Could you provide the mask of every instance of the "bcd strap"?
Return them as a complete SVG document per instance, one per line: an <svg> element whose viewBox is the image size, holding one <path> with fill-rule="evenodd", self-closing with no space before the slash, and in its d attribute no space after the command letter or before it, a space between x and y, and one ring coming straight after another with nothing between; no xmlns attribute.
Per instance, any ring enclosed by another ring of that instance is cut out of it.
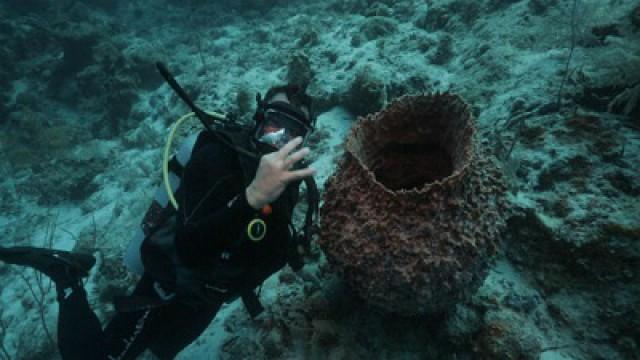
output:
<svg viewBox="0 0 640 360"><path fill-rule="evenodd" d="M241 295L242 300L248 312L253 319L259 315L264 311L264 309L253 289L244 291Z"/></svg>
<svg viewBox="0 0 640 360"><path fill-rule="evenodd" d="M308 208L305 217L305 221L303 233L303 242L302 246L306 249L304 250L308 252L310 251L310 245L314 230L313 223L313 218L314 214L318 214L319 210L319 193L316 182L313 177L309 177L304 179L307 190L307 196Z"/></svg>
<svg viewBox="0 0 640 360"><path fill-rule="evenodd" d="M113 303L114 307L117 312L134 312L152 309L162 307L173 302L170 300L165 300L158 298L149 296L129 295L127 296L114 296Z"/></svg>
<svg viewBox="0 0 640 360"><path fill-rule="evenodd" d="M171 172L177 175L180 175L184 169L184 166L179 162L175 156L173 157L172 157L168 164L168 167Z"/></svg>

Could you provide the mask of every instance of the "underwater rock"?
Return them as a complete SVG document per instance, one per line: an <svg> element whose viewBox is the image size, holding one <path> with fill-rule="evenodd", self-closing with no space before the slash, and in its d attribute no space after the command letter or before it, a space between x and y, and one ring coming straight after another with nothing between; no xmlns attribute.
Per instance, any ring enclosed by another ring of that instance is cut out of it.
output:
<svg viewBox="0 0 640 360"><path fill-rule="evenodd" d="M606 38L610 36L619 37L623 36L617 24L604 24L602 25L594 26L591 30L592 35L596 37L599 42L599 45L606 45Z"/></svg>
<svg viewBox="0 0 640 360"><path fill-rule="evenodd" d="M346 95L346 98L341 101L347 109L357 115L366 115L378 111L383 107L385 99L385 85L381 78L375 71L373 67L367 65L363 67L357 72L353 81Z"/></svg>
<svg viewBox="0 0 640 360"><path fill-rule="evenodd" d="M94 6L98 8L102 9L106 11L112 12L116 10L120 4L120 2L119 1L109 0L86 0L87 5Z"/></svg>
<svg viewBox="0 0 640 360"><path fill-rule="evenodd" d="M62 58L52 72L52 78L49 84L50 93L54 95L58 95L63 86L68 82L68 78L72 77L79 73L94 62L94 50L96 46L105 40L105 35L99 27L86 22L68 23L64 28L58 29L47 29L50 35L62 47ZM76 100L75 96L72 96L74 101Z"/></svg>
<svg viewBox="0 0 640 360"><path fill-rule="evenodd" d="M506 311L488 311L484 318L485 323L477 337L475 344L475 348L482 359L499 359L506 358L528 360L538 360L543 348L538 337L523 330L527 325L525 319L513 313Z"/></svg>
<svg viewBox="0 0 640 360"><path fill-rule="evenodd" d="M30 28L41 38L57 45L63 55L52 66L51 75L47 83L48 92L57 99L78 106L80 101L82 107L92 110L101 115L102 120L91 125L95 130L94 135L98 137L111 137L136 125L130 121L129 117L133 104L138 98L139 89L151 89L161 85L161 79L156 73L154 65L153 51L145 47L131 47L127 49L112 39L113 27L108 23L100 23L94 17L77 22L69 21L61 24L33 23ZM77 13L87 9L79 4L73 7Z"/></svg>
<svg viewBox="0 0 640 360"><path fill-rule="evenodd" d="M636 123L640 123L640 100L640 80L635 86L624 89L617 95L613 99L607 106L607 110L612 113L622 114L626 116L629 116L635 119Z"/></svg>
<svg viewBox="0 0 640 360"><path fill-rule="evenodd" d="M520 1L521 0L489 0L486 4L487 8L491 11L493 11L505 8L514 4Z"/></svg>
<svg viewBox="0 0 640 360"><path fill-rule="evenodd" d="M382 37L388 36L397 30L398 25L393 19L382 16L375 16L367 19L364 23L361 28L361 32L364 36L367 41L375 40Z"/></svg>
<svg viewBox="0 0 640 360"><path fill-rule="evenodd" d="M576 73L571 81L576 81L577 85L574 101L585 108L602 112L608 111L629 116L640 113L638 102L640 91L640 68L636 59L632 59L621 53L614 56L620 56L619 64L616 68L609 66L606 59L599 59L595 61L593 66L587 66Z"/></svg>
<svg viewBox="0 0 640 360"><path fill-rule="evenodd" d="M462 0L455 0L446 5L446 11L450 14L455 14L464 24L468 25L472 25L483 12L483 7L481 2Z"/></svg>
<svg viewBox="0 0 640 360"><path fill-rule="evenodd" d="M155 80L146 80L151 77L147 73L153 68L150 58L132 57L127 56L119 46L111 41L105 40L93 46L90 63L74 76L74 81L64 83L65 89L58 94L61 100L77 103L79 98L88 109L93 109L102 113L101 120L91 125L95 137L108 138L135 127L137 123L130 116L133 105L137 100L140 87L152 87L160 83ZM50 90L57 86L54 82L50 82Z"/></svg>
<svg viewBox="0 0 640 360"><path fill-rule="evenodd" d="M360 14L364 14L371 11L370 9L377 6L377 4L381 4L389 7L393 6L392 1L386 0L381 1L369 0L339 0L331 4L331 9L338 12L345 13Z"/></svg>
<svg viewBox="0 0 640 360"><path fill-rule="evenodd" d="M446 326L445 330L447 335L455 342L463 343L481 328L482 323L478 313L468 306L459 303L450 314L446 322Z"/></svg>
<svg viewBox="0 0 640 360"><path fill-rule="evenodd" d="M482 13L482 4L478 2L462 0L455 0L444 3L440 3L436 5L430 6L426 14L417 20L414 24L418 27L426 30L432 32L450 29L460 23L467 25L472 25Z"/></svg>
<svg viewBox="0 0 640 360"><path fill-rule="evenodd" d="M125 69L131 76L136 78L136 85L141 88L150 90L155 89L164 83L163 78L159 76L155 64L157 60L157 51L151 45L147 45L134 48L130 47L122 51L125 63Z"/></svg>
<svg viewBox="0 0 640 360"><path fill-rule="evenodd" d="M50 0L7 0L6 3L9 8L21 12L39 12L47 10L52 4Z"/></svg>
<svg viewBox="0 0 640 360"><path fill-rule="evenodd" d="M249 120L253 114L251 113L252 109L252 104L255 98L246 84L244 84L235 89L235 100L234 107L237 115L241 118L245 120Z"/></svg>
<svg viewBox="0 0 640 360"><path fill-rule="evenodd" d="M372 4L364 13L365 16L370 17L380 16L385 17L389 17L393 14L393 10L388 6L379 2L375 2L377 3Z"/></svg>
<svg viewBox="0 0 640 360"><path fill-rule="evenodd" d="M313 70L311 68L309 57L305 53L301 52L296 52L291 58L288 64L287 82L292 84L296 84L306 89L312 80L314 76Z"/></svg>
<svg viewBox="0 0 640 360"><path fill-rule="evenodd" d="M522 313L528 314L532 312L542 301L538 295L522 295L515 293L510 292L504 297L503 301L505 305L515 311Z"/></svg>
<svg viewBox="0 0 640 360"><path fill-rule="evenodd" d="M617 170L612 172L607 173L603 176L609 183L612 187L621 192L629 196L635 197L640 196L640 177L636 174L628 173L622 170Z"/></svg>
<svg viewBox="0 0 640 360"><path fill-rule="evenodd" d="M436 51L430 59L432 64L439 65L444 65L450 61L454 56L453 43L453 39L450 35L446 34L439 40Z"/></svg>
<svg viewBox="0 0 640 360"><path fill-rule="evenodd" d="M630 15L630 20L633 25L637 28L640 28L640 5L637 5L632 11Z"/></svg>
<svg viewBox="0 0 640 360"><path fill-rule="evenodd" d="M308 26L300 31L300 35L296 45L298 48L313 47L317 45L319 41L319 35L318 31L311 26Z"/></svg>
<svg viewBox="0 0 640 360"><path fill-rule="evenodd" d="M443 30L448 24L451 18L449 11L443 7L431 7L424 16L417 20L415 24L418 28L421 28L428 31L436 31Z"/></svg>
<svg viewBox="0 0 640 360"><path fill-rule="evenodd" d="M76 23L80 23L88 19L95 18L96 14L94 9L93 9L87 4L83 2L74 2L73 4L69 4L66 8L65 15L68 20L66 21Z"/></svg>
<svg viewBox="0 0 640 360"><path fill-rule="evenodd" d="M0 92L0 125L2 125L8 118L7 114L9 110L9 109L7 105L9 101L9 97L6 93ZM1 83L0 81L0 85L1 87Z"/></svg>
<svg viewBox="0 0 640 360"><path fill-rule="evenodd" d="M283 344L283 336L277 330L273 329L264 337L262 345L265 357L271 359L275 359L282 358L285 348Z"/></svg>
<svg viewBox="0 0 640 360"><path fill-rule="evenodd" d="M556 161L551 163L538 174L538 183L535 188L536 190L545 191L552 189L554 185L574 179L583 179L589 176L592 166L591 161L585 156L578 155L571 158Z"/></svg>
<svg viewBox="0 0 640 360"><path fill-rule="evenodd" d="M557 5L558 0L530 0L528 3L528 7L532 12L533 14L537 15L541 15L545 14L548 10L550 8L556 5Z"/></svg>
<svg viewBox="0 0 640 360"><path fill-rule="evenodd" d="M86 198L96 191L100 187L92 180L103 171L109 160L103 159L93 159L91 163L72 159L63 159L56 161L52 161L48 163L43 163L33 167L33 174L29 179L28 183L19 184L17 188L22 194L26 194L34 196L39 204L46 205L53 205L65 202L74 201L80 201Z"/></svg>
<svg viewBox="0 0 640 360"><path fill-rule="evenodd" d="M30 62L25 60L40 57L44 52L54 51L56 45L51 41L51 37L45 28L38 25L38 22L26 17L22 17L12 21L8 19L0 22L0 41L3 45L0 48L0 56L2 56L2 70L0 74L0 82L14 80L20 77L29 67L33 66ZM34 70L33 71L40 73L42 69Z"/></svg>
<svg viewBox="0 0 640 360"><path fill-rule="evenodd" d="M475 128L474 119L467 104L458 96L446 93L402 97L380 112L360 119L346 140L346 150L336 172L327 182L321 214L322 224L319 242L329 261L363 300L375 306L404 315L442 312L469 296L486 276L487 267L500 245L500 233L504 227L507 207L503 196L506 190L500 170L485 153L484 147L474 140Z"/></svg>
<svg viewBox="0 0 640 360"><path fill-rule="evenodd" d="M569 230L555 229L544 222L544 218L527 208L522 214L509 218L507 236L507 257L519 268L536 274L539 287L549 292L564 288L569 284L593 287L600 291L600 286L610 286L617 289L619 285L628 283L633 280L640 265L640 252L635 245L640 241L640 227L606 220L603 215L601 220L590 220L589 224L574 225Z"/></svg>

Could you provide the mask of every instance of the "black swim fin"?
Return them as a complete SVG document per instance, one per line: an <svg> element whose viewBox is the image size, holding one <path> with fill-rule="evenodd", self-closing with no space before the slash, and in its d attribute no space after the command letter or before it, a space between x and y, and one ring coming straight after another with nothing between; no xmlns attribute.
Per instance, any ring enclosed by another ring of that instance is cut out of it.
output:
<svg viewBox="0 0 640 360"><path fill-rule="evenodd" d="M0 261L9 264L25 266L30 267L50 277L57 285L65 285L70 284L88 275L89 270L93 267L96 261L94 257L90 254L80 253L33 247L11 247L9 248L0 246Z"/></svg>

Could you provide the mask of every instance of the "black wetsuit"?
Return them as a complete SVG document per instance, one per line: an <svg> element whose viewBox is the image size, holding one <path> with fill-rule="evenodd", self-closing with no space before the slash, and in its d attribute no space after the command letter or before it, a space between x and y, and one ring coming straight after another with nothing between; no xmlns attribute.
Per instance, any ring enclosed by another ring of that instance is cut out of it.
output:
<svg viewBox="0 0 640 360"><path fill-rule="evenodd" d="M244 190L246 186L236 152L202 134L199 138L191 159L184 171L181 189L177 194L181 209L175 238L177 251L182 262L195 269L207 269L226 274L226 286L232 289L252 289L286 264L292 248L289 227L292 207L297 199L298 184L289 186L281 198L273 204L273 213L265 217L267 232L265 238L258 242L251 241L246 238L246 229L249 222L257 216L257 212L248 205ZM59 296L60 305L58 335L60 351L64 359L133 359L147 348L162 359L170 359L199 336L215 316L223 301L193 302L177 298L168 304L157 307L117 313L104 330L89 306L83 289L77 288L65 297L61 290ZM150 274L145 274L137 285L132 294L152 298L159 298L157 286L161 283ZM220 254L227 252L222 261ZM212 186L219 184L212 192Z"/></svg>

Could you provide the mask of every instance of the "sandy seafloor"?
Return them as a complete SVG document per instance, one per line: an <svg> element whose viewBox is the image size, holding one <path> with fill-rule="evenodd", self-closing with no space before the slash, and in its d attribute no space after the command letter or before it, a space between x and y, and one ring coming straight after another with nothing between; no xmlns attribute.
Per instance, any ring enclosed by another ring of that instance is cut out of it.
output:
<svg viewBox="0 0 640 360"><path fill-rule="evenodd" d="M478 138L491 146L509 179L509 200L516 209L505 236L505 246L481 287L468 302L452 305L450 314L405 318L375 311L353 297L332 271L319 250L299 275L286 268L265 283L260 297L268 311L253 322L239 302L224 306L205 333L177 357L181 359L640 359L640 2L631 0L402 0L252 1L88 0L84 1L8 0L0 2L0 243L93 251L99 260L86 285L91 303L104 322L114 313L108 301L136 283L121 265L121 257L160 180L162 148L172 122L187 110L155 72L154 61L164 61L205 109L234 112L246 121L252 117L254 93L286 80L307 81L319 111L318 129L311 141L320 190L342 152L342 142L357 117L378 110L400 95L447 90L461 95L471 105L478 121ZM57 308L51 284L22 269L0 265L0 359L59 359L46 331L55 339Z"/></svg>

